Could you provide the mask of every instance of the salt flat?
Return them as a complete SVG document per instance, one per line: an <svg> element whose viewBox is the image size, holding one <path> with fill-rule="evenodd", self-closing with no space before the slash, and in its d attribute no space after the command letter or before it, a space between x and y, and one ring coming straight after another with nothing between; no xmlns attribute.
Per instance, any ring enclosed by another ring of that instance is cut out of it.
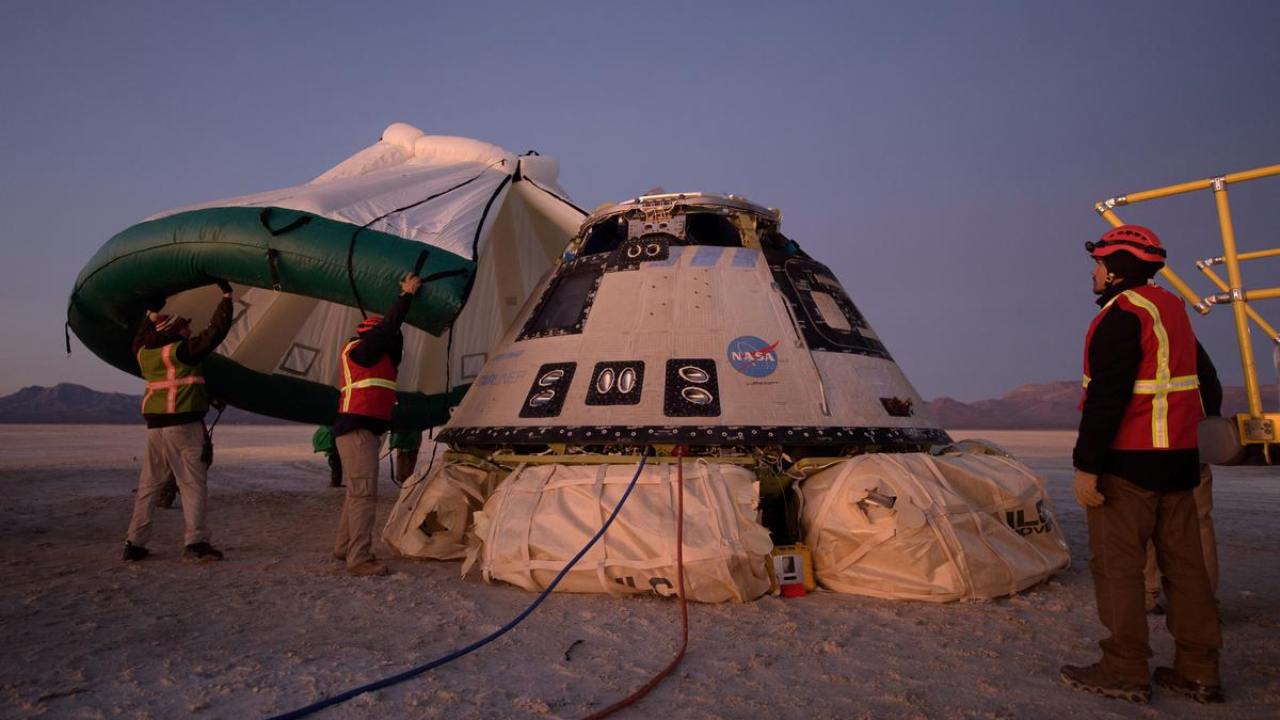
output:
<svg viewBox="0 0 1280 720"><path fill-rule="evenodd" d="M533 600L533 594L458 576L459 564L388 560L396 574L382 579L351 579L329 555L342 491L328 488L324 459L310 453L308 427L221 427L210 483L210 525L227 561L202 566L181 561L181 511L159 511L152 546L155 558L129 566L118 560L144 441L141 426L0 426L0 717L255 717L280 712L429 660L500 627ZM1076 563L1055 579L1020 596L989 602L943 605L875 600L823 592L793 601L767 597L745 605L691 606L690 652L677 672L623 717L726 718L781 716L820 718L1274 718L1280 716L1280 473L1274 468L1216 468L1215 510L1222 561L1221 601L1225 635L1224 672L1230 704L1205 708L1158 691L1145 709L1068 690L1056 678L1059 664L1092 660L1102 629L1095 618L1086 562L1084 517L1070 495L1070 432L956 432L955 438L984 437L1008 449L1046 478ZM625 695L666 664L679 643L678 605L662 598L555 595L511 634L471 656L400 685L360 697L318 717L579 717ZM1160 618L1151 618L1157 662L1171 659L1171 642ZM396 492L384 476L379 510L384 519Z"/></svg>

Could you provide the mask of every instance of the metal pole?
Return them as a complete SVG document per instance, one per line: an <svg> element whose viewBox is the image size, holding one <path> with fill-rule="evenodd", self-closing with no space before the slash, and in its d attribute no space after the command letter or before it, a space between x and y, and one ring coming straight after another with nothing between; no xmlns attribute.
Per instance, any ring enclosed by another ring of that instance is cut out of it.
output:
<svg viewBox="0 0 1280 720"><path fill-rule="evenodd" d="M1251 260L1276 256L1280 256L1280 248L1238 253L1237 258L1241 261ZM1220 257L1203 260L1206 265L1221 264L1225 262L1225 258Z"/></svg>
<svg viewBox="0 0 1280 720"><path fill-rule="evenodd" d="M1251 301L1263 299L1269 299L1280 298L1280 288L1267 288L1269 289L1250 290L1245 292L1245 297L1247 301Z"/></svg>
<svg viewBox="0 0 1280 720"><path fill-rule="evenodd" d="M1273 342L1280 344L1280 333L1260 316L1254 309L1246 304L1245 309L1248 316ZM1200 265L1201 272L1224 293L1229 293L1229 285L1206 265ZM1264 298L1258 293L1268 293L1267 289L1258 291L1245 291L1246 300L1251 301ZM1210 305L1202 300L1196 306L1197 311L1206 315L1211 309Z"/></svg>
<svg viewBox="0 0 1280 720"><path fill-rule="evenodd" d="M1212 184L1218 215L1228 273L1229 292L1232 298L1232 305L1250 415L1251 419L1260 419L1263 413L1252 348L1244 295L1233 227L1231 220L1226 177L1213 178Z"/></svg>

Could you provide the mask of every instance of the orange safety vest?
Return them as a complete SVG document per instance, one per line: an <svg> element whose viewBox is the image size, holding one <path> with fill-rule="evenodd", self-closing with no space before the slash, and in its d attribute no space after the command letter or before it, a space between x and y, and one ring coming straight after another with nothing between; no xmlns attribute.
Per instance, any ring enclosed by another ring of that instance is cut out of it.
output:
<svg viewBox="0 0 1280 720"><path fill-rule="evenodd" d="M1130 402L1111 447L1118 450L1189 449L1197 447L1197 427L1204 414L1199 392L1196 358L1196 341L1182 299L1155 285L1146 285L1121 292L1105 304L1089 326L1085 342L1083 387L1087 389L1090 381L1089 350L1097 326L1113 305L1117 304L1140 319L1142 357Z"/></svg>
<svg viewBox="0 0 1280 720"><path fill-rule="evenodd" d="M209 397L201 364L189 365L181 361L176 355L180 342L174 342L159 348L141 348L136 355L140 371L147 384L147 390L142 402L142 414L175 414L206 411L209 406Z"/></svg>
<svg viewBox="0 0 1280 720"><path fill-rule="evenodd" d="M398 371L388 355L384 355L373 366L367 368L351 360L350 351L361 341L353 340L345 345L341 353L341 364L343 375L343 384L340 395L340 412L366 416L390 422L395 403Z"/></svg>

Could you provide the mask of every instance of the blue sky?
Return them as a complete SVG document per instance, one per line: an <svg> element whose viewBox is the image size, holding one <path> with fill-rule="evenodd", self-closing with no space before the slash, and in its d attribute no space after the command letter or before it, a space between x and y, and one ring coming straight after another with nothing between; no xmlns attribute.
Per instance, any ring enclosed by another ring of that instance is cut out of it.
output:
<svg viewBox="0 0 1280 720"><path fill-rule="evenodd" d="M65 357L62 325L67 294L79 269L108 237L152 213L191 202L298 184L369 144L394 120L560 158L562 184L584 208L653 188L735 193L783 210L785 232L832 268L923 395L969 400L996 395L1024 383L1078 378L1083 333L1094 310L1082 242L1106 230L1091 204L1108 196L1280 161L1280 2L533 3L105 3L13 2L0 5L0 158L0 284L5 302L0 391L71 380L104 389L137 391L137 381L101 363L79 344ZM1125 219L1152 224L1169 246L1173 267L1207 293L1193 260L1220 254L1212 197L1202 193L1127 209ZM1268 179L1232 189L1232 205L1244 250L1280 244L1280 179ZM1228 383L1241 381L1229 313L1222 308L1194 325ZM1280 260L1246 265L1247 286L1280 286ZM1258 308L1280 325L1280 300ZM1269 364L1271 346L1255 336L1259 359Z"/></svg>

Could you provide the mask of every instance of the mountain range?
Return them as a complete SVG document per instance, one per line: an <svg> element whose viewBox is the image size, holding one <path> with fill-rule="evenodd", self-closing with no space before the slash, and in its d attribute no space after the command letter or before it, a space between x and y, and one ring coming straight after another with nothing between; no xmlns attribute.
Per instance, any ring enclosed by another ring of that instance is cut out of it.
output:
<svg viewBox="0 0 1280 720"><path fill-rule="evenodd" d="M140 424L142 420L140 414L142 396L122 393L101 392L78 384L62 383L52 387L29 386L7 396L0 397L0 424ZM232 424L282 424L288 421L258 415L229 406L218 422Z"/></svg>
<svg viewBox="0 0 1280 720"><path fill-rule="evenodd" d="M983 429L1072 429L1078 426L1079 416L1076 407L1080 398L1079 381L1061 381L1039 384L1022 385L999 398L964 403L944 396L926 403L927 408L944 428ZM102 392L77 384L63 383L52 387L30 386L0 399L0 423L15 424L139 424L140 395ZM228 407L220 422L231 424L278 424L287 422ZM1223 413L1228 414L1243 412L1247 406L1243 387L1224 387ZM1273 384L1262 387L1264 410L1277 412L1277 386Z"/></svg>
<svg viewBox="0 0 1280 720"><path fill-rule="evenodd" d="M1081 398L1080 381L1059 381L1047 383L1023 385L998 398L965 403L943 396L925 404L936 419L945 428L984 429L1076 429L1080 416L1077 407ZM1222 411L1225 416L1247 411L1247 399L1242 386L1224 386ZM1261 391L1264 411L1275 412L1277 407L1277 384L1263 385Z"/></svg>

